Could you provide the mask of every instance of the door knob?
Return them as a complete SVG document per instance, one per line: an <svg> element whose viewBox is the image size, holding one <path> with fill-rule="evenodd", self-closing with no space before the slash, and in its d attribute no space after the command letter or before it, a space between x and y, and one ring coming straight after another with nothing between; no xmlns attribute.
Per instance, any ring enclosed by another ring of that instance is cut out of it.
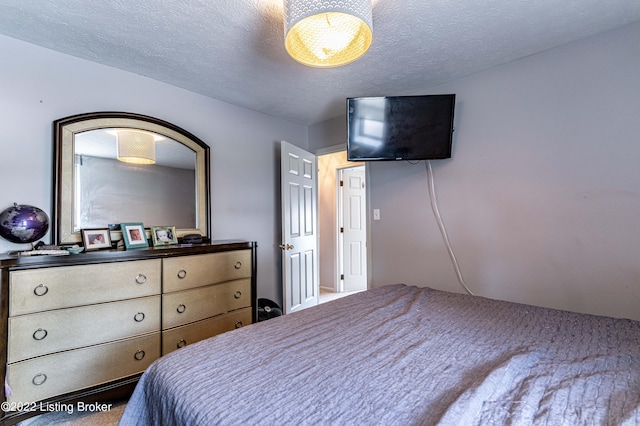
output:
<svg viewBox="0 0 640 426"><path fill-rule="evenodd" d="M284 250L289 250L294 248L294 246L290 244L280 244L279 247L280 248Z"/></svg>

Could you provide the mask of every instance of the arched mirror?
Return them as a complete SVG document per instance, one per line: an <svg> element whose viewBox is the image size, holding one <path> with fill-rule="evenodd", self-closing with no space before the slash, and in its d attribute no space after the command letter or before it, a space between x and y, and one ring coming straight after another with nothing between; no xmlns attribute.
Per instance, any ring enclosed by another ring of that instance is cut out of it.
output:
<svg viewBox="0 0 640 426"><path fill-rule="evenodd" d="M209 147L194 135L172 124L152 117L123 112L102 112L77 115L54 121L54 207L53 233L56 245L81 242L81 228L115 228L121 223L142 222L146 228L154 226L175 226L178 237L196 233L209 240ZM120 231L112 230L112 240L121 239Z"/></svg>

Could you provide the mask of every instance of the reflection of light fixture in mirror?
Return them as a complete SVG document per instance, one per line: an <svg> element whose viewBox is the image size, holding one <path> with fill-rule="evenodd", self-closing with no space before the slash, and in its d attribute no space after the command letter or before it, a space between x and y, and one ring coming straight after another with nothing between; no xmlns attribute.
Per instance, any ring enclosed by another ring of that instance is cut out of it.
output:
<svg viewBox="0 0 640 426"><path fill-rule="evenodd" d="M297 61L308 66L325 68L344 65L354 61L363 55L371 45L373 37L372 28L372 11L371 0L338 1L306 0L284 0L285 46L288 53Z"/></svg>
<svg viewBox="0 0 640 426"><path fill-rule="evenodd" d="M155 143L153 135L144 132L127 130L125 131L118 131L117 142L117 157L119 161L136 164L155 164L156 160L155 153Z"/></svg>

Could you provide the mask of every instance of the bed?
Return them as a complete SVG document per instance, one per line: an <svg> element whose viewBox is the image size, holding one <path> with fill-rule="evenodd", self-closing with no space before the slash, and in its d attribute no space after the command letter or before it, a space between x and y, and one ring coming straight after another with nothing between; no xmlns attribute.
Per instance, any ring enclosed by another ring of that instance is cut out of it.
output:
<svg viewBox="0 0 640 426"><path fill-rule="evenodd" d="M640 425L640 322L555 310L398 284L369 290L289 315L274 318L185 347L155 361L142 376L121 418L120 425L239 425L243 424L330 425Z"/></svg>

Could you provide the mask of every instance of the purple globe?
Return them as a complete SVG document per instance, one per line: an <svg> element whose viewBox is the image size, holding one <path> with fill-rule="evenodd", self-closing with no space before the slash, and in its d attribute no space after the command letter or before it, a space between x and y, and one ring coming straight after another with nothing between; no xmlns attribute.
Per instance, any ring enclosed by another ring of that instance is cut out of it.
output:
<svg viewBox="0 0 640 426"><path fill-rule="evenodd" d="M29 205L19 205L14 202L14 205L6 209L0 213L0 236L14 243L31 243L37 241L45 235L49 227L49 218L44 211L36 207Z"/></svg>

